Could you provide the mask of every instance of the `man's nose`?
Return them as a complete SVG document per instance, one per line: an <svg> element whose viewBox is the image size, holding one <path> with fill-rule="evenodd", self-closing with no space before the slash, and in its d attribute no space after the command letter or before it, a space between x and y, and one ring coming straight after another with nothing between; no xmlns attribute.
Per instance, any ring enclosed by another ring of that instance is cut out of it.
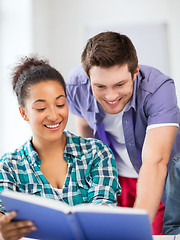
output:
<svg viewBox="0 0 180 240"><path fill-rule="evenodd" d="M118 95L118 93L113 89L108 89L105 95L106 100L111 101L113 101L117 99Z"/></svg>

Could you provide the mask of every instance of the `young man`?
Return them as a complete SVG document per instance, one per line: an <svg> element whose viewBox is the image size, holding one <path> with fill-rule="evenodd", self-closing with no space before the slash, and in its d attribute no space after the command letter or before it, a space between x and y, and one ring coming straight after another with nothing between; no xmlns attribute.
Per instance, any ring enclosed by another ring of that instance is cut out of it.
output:
<svg viewBox="0 0 180 240"><path fill-rule="evenodd" d="M180 148L180 133L177 134L180 120L180 116L176 97L175 88L173 80L156 69L148 66L139 66L136 51L131 41L127 36L114 32L103 32L89 39L82 54L82 65L72 71L69 75L66 82L67 90L68 102L70 109L77 117L78 134L84 137L94 137L99 139L111 147L114 153L116 159L120 183L122 188L122 194L118 202L120 206L124 206L140 208L145 208L149 212L151 221L153 222L153 234L161 234L162 230L164 209L164 196L163 191L167 173L167 167L170 160Z"/></svg>

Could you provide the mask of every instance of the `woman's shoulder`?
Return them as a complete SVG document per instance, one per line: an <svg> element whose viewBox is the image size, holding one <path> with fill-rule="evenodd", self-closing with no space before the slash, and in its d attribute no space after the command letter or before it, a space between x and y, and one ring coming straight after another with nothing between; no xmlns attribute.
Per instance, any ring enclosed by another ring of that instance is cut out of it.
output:
<svg viewBox="0 0 180 240"><path fill-rule="evenodd" d="M23 144L23 145L18 148L17 147L14 151L5 153L1 156L0 161L2 163L6 162L4 161L9 162L9 161L12 162L12 160L19 161L20 161L28 154L31 144L29 139L28 141Z"/></svg>
<svg viewBox="0 0 180 240"><path fill-rule="evenodd" d="M81 152L87 152L95 150L96 151L106 151L111 152L110 148L105 144L101 141L97 139L93 138L83 138L80 136L78 136L68 131L65 132L65 133L67 137L67 147L71 148L75 150L76 149L80 151Z"/></svg>

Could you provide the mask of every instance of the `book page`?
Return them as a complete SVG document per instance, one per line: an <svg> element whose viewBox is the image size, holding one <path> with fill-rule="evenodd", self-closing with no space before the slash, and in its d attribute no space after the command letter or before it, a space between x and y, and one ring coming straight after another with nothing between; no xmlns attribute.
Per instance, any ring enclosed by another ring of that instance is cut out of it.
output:
<svg viewBox="0 0 180 240"><path fill-rule="evenodd" d="M147 211L142 209L129 208L123 207L117 207L109 205L100 205L90 204L84 203L86 204L81 204L74 206L69 210L72 212L95 212L104 213L113 213L120 214L118 213L131 214L147 214Z"/></svg>

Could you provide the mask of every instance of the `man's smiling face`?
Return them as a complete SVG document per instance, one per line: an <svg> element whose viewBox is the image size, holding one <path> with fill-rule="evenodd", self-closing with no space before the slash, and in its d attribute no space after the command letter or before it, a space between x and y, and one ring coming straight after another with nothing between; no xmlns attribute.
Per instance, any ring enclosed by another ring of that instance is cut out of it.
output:
<svg viewBox="0 0 180 240"><path fill-rule="evenodd" d="M116 114L122 111L127 103L129 102L132 97L133 93L133 89L134 81L138 73L139 69L139 66L137 69L132 80L132 74L129 72L127 64L126 64L122 66L116 65L109 68L103 68L95 66L92 67L90 71L90 80L93 93L93 94L95 98L103 108L105 112L109 113L110 114Z"/></svg>

